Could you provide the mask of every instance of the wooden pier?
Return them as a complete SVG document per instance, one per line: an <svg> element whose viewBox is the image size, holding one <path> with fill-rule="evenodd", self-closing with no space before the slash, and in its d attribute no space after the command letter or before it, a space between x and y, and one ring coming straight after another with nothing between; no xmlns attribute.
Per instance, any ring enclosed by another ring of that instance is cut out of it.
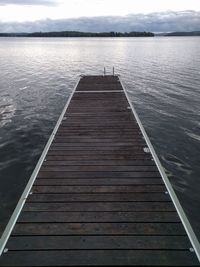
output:
<svg viewBox="0 0 200 267"><path fill-rule="evenodd" d="M157 158L135 113L118 76L86 76L81 78L71 96L43 153L39 162L2 238L1 244L2 254L0 258L0 266L124 266L199 266L198 255L198 242L180 206L168 181L163 179L163 171Z"/></svg>

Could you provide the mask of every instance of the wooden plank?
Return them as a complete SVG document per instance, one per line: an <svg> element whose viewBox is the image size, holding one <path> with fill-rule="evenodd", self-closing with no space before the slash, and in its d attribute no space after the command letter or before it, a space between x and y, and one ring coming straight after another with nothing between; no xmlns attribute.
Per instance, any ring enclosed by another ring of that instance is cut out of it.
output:
<svg viewBox="0 0 200 267"><path fill-rule="evenodd" d="M85 178L87 179L81 178L82 179L76 178L61 178L63 179L58 178L54 179L43 178L38 178L35 183L35 185L62 185L135 185L144 185L142 184L151 185L149 184L156 185L163 185L163 181L159 178L138 178L140 179L134 178L109 178L111 179L103 178Z"/></svg>
<svg viewBox="0 0 200 267"><path fill-rule="evenodd" d="M116 108L119 112L122 108L124 112L124 110L127 110L128 104L126 101L127 100L122 100L121 97L113 98L113 99L106 99L105 101L105 98L101 100L89 99L84 102L82 101L76 100L72 100L70 106L69 104L69 109L77 108L80 109L82 108L88 111L88 112L92 110L90 109L93 108L93 110L102 110L100 111L110 110L110 108ZM106 97L108 98L108 96L104 96Z"/></svg>
<svg viewBox="0 0 200 267"><path fill-rule="evenodd" d="M112 249L118 249L120 250L125 249L140 250L138 249L145 250L149 249L156 250L187 250L190 246L187 236L43 236L41 239L41 236L24 236L20 237L18 236L16 237L11 237L8 244L9 250L13 251L17 251L21 250L25 251L34 250L84 250L105 249L103 250Z"/></svg>
<svg viewBox="0 0 200 267"><path fill-rule="evenodd" d="M122 119L120 120L112 118L108 119L104 118L98 120L92 119L87 119L83 118L77 119L71 119L66 118L66 119L62 121L62 126L68 126L66 125L75 126L85 126L83 127L90 126L94 127L97 126L102 126L100 125L107 126L116 126L116 127L120 124L121 128L123 125L128 126L130 125L135 127L136 128L137 128L137 124L135 122L131 122L131 120L126 120Z"/></svg>
<svg viewBox="0 0 200 267"><path fill-rule="evenodd" d="M86 127L89 125L82 124L84 125L77 124L79 125L73 125L69 124L68 126L62 124L60 127L59 132L63 131L68 132L76 130L78 130L91 133L93 132L100 133L108 133L118 134L122 133L135 134L141 135L141 134L137 125L126 125L126 127L123 127L119 124L118 126L116 125L111 126L110 124L102 126L98 124L96 125L90 125L90 127ZM82 120L84 119L83 117Z"/></svg>
<svg viewBox="0 0 200 267"><path fill-rule="evenodd" d="M96 126L92 127L90 125L90 131L87 131L86 128L80 127L82 128L72 127L72 124L70 129L66 126L67 127L63 126L63 128L59 130L57 134L56 139L64 139L67 141L74 142L73 140L77 141L82 139L86 141L88 141L90 138L97 142L102 142L107 140L111 142L122 142L127 140L127 142L133 142L143 140L142 136L141 135L137 133L137 129L135 128L134 134L132 131L128 130L127 131L115 130L110 128L104 129L104 125L103 127L102 125L103 129L98 131L98 129L96 129Z"/></svg>
<svg viewBox="0 0 200 267"><path fill-rule="evenodd" d="M87 117L85 118L83 117L78 118L79 117L73 118L69 118L66 116L62 121L62 126L70 124L70 125L77 124L81 126L94 125L100 126L102 124L108 127L112 125L116 127L119 126L121 129L123 125L127 125L129 129L130 128L137 128L139 127L137 123L133 120L127 119L129 118L124 119L122 118L118 120L118 118L112 117L97 118ZM83 118L85 119L83 120Z"/></svg>
<svg viewBox="0 0 200 267"><path fill-rule="evenodd" d="M109 166L105 165L97 166L57 166L45 166L43 165L41 169L42 171L61 172L74 172L74 171L78 172L82 172L86 171L88 172L92 171L99 172L103 171L106 172L129 172L133 171L137 172L141 171L144 172L148 172L157 171L157 167L155 166Z"/></svg>
<svg viewBox="0 0 200 267"><path fill-rule="evenodd" d="M75 105L80 104L87 106L87 103L90 103L94 105L96 103L109 103L118 104L119 106L123 106L123 104L127 104L127 101L125 97L123 92L101 92L95 93L89 92L85 92L85 99L83 99L82 94L75 94L73 98L70 103L71 106Z"/></svg>
<svg viewBox="0 0 200 267"><path fill-rule="evenodd" d="M132 125L137 125L137 123L135 121L134 117L130 116L115 116L117 117L111 116L102 116L104 117L96 116L89 115L87 116L66 116L63 120L63 122L70 123L83 122L82 120L84 117L84 124L91 123L100 123L98 122L107 123L112 123L112 122L117 124L122 123L127 123L127 122Z"/></svg>
<svg viewBox="0 0 200 267"><path fill-rule="evenodd" d="M115 142L109 143L102 141L104 142L92 142L94 143L86 142L76 142L72 143L58 142L60 141L55 139L52 144L53 147L68 147L73 149L77 147L85 147L87 151L88 146L89 147L94 147L98 149L99 147L103 148L107 148L108 146L112 148L113 147L118 147L125 146L130 147L136 145L142 149L145 147L145 144L143 140L138 141L126 142L127 141L121 142Z"/></svg>
<svg viewBox="0 0 200 267"><path fill-rule="evenodd" d="M95 201L113 201L111 202L118 201L122 202L125 201L171 201L169 194L161 193L153 192L155 193L146 192L148 193L139 193L135 192L133 193L129 193L125 192L127 193L95 193L83 193L77 194L79 193L73 194L74 193L55 194L45 193L37 194L39 193L29 195L27 202L68 202Z"/></svg>
<svg viewBox="0 0 200 267"><path fill-rule="evenodd" d="M122 266L126 265L129 266L136 266L140 265L143 266L148 264L148 266L155 266L159 263L161 263L165 266L195 266L199 264L197 260L193 258L193 254L189 251L183 251L179 250L175 251L149 250L95 250L88 250L62 251L56 250L54 251L11 251L8 258L4 254L1 261L4 266L9 266L13 265L22 267L23 266L30 266L30 262L34 263L34 266L89 266L99 265Z"/></svg>
<svg viewBox="0 0 200 267"><path fill-rule="evenodd" d="M111 193L140 192L165 192L166 189L164 185L130 185L126 186L118 185L112 186L108 185L104 186L76 186L44 186L34 185L33 188L32 192L35 193L98 193L96 192L103 193Z"/></svg>
<svg viewBox="0 0 200 267"><path fill-rule="evenodd" d="M118 117L128 116L132 117L133 116L132 111L131 112L128 108L126 111L122 112L109 112L109 113L105 111L99 112L66 112L64 118L67 117L80 116L78 117L85 116L83 117L90 116L107 117L116 117L120 116Z"/></svg>
<svg viewBox="0 0 200 267"><path fill-rule="evenodd" d="M43 165L44 166L117 166L155 166L155 164L153 161L149 160L91 160L65 160L61 159L59 160L46 160Z"/></svg>
<svg viewBox="0 0 200 267"><path fill-rule="evenodd" d="M28 212L23 211L20 216L18 222L21 223L51 223L52 225L55 223L72 223L76 222L83 223L115 223L119 222L122 223L163 223L175 223L180 222L177 212L173 211L169 212L161 212L157 211L155 212L151 211L145 212L139 211L141 212L135 212L131 211L127 212L123 211L119 212L90 212L86 211L82 212L57 212L59 211L53 212L54 211L48 212L43 211L41 212L32 212L28 211ZM165 228L165 224L163 224L163 228ZM32 235L32 231L28 233Z"/></svg>
<svg viewBox="0 0 200 267"><path fill-rule="evenodd" d="M82 127L86 128L87 127L95 128L98 127L110 127L108 128L116 127L116 129L119 125L119 122L112 122L114 121L107 122L101 121L91 122L86 123L82 120L80 120L76 122L74 120L73 124L72 122L68 122L64 120L62 123L62 127L66 127L70 126L71 128ZM121 129L123 127L130 127L130 122L121 122L120 125ZM133 128L137 129L137 125L134 125L133 123L132 128Z"/></svg>
<svg viewBox="0 0 200 267"><path fill-rule="evenodd" d="M125 112L127 109L127 107L116 107L118 106L114 107L115 106L107 107L106 109L105 105L103 109L103 107L95 107L97 108L93 107L70 107L69 106L68 111L72 113L77 112L92 112L90 113L95 112L106 112L104 111L111 112Z"/></svg>
<svg viewBox="0 0 200 267"><path fill-rule="evenodd" d="M97 126L89 128L89 129L83 126L79 127L78 126L74 127L70 126L69 127L63 126L62 125L58 131L58 135L59 133L66 134L74 134L76 135L85 133L90 134L96 134L108 136L111 135L132 135L133 137L137 135L140 136L141 136L141 132L140 134L139 131L137 127L128 128L112 128L107 126L105 127L99 127Z"/></svg>
<svg viewBox="0 0 200 267"><path fill-rule="evenodd" d="M97 126L89 128L83 125L84 126L71 126L69 125L68 127L61 125L57 133L64 132L67 134L69 132L75 131L75 130L79 129L80 133L83 132L99 134L112 134L116 135L119 134L123 134L132 135L134 138L134 134L136 137L136 135L141 136L141 134L137 126L130 126L129 124L128 128L124 128L120 127L120 125L117 127L112 128L112 127L107 126L101 127L97 125ZM84 119L83 117L82 119Z"/></svg>
<svg viewBox="0 0 200 267"><path fill-rule="evenodd" d="M131 126L127 127L120 127L120 124L118 127L114 127L104 126L105 127L98 126L94 126L89 128L85 126L65 126L61 125L59 131L60 132L70 132L68 133L81 132L98 133L106 134L113 133L113 134L128 133L139 134L139 130L138 127L134 126L136 127Z"/></svg>
<svg viewBox="0 0 200 267"><path fill-rule="evenodd" d="M38 178L132 178L136 177L141 178L150 177L157 178L155 177L160 177L160 175L157 171L153 172L107 172L103 171L99 172L86 172L88 171L80 172L67 172L61 171L57 172L45 171L40 171L38 175Z"/></svg>
<svg viewBox="0 0 200 267"><path fill-rule="evenodd" d="M83 99L82 94L75 94L72 100L71 101L69 106L77 106L77 104L84 105L82 106L91 107L86 105L89 103L91 103L94 107L96 103L99 104L103 103L108 106L110 106L107 104L113 103L114 105L123 106L127 105L128 104L126 99L122 92L97 92L99 93L93 92L85 92L85 99ZM102 107L103 109L103 106Z"/></svg>
<svg viewBox="0 0 200 267"><path fill-rule="evenodd" d="M126 153L120 153L116 155L112 155L114 154L107 152L109 151L97 151L100 153L96 154L95 155L94 151L76 151L56 150L49 150L48 154L46 158L48 160L59 160L62 158L65 160L87 160L91 159L96 160L149 160L147 159L152 160L151 155L146 153L146 155L144 152L132 154L128 152Z"/></svg>
<svg viewBox="0 0 200 267"><path fill-rule="evenodd" d="M106 102L111 101L119 100L120 98L120 102L117 102L120 104L126 101L126 98L123 91L115 92L115 90L110 91L112 92L84 92L85 98L85 102L84 100L81 93L76 92L70 104L73 104L73 102L77 101L87 105L87 103L91 101L91 100L94 102L93 100Z"/></svg>
<svg viewBox="0 0 200 267"><path fill-rule="evenodd" d="M118 111L122 111L124 112L127 108L128 103L124 101L124 102L119 99L114 100L110 101L93 101L95 100L87 101L87 102L83 104L82 102L78 101L74 101L73 106L72 103L69 107L70 112L74 112L74 110L79 111L83 110L83 112L93 112L93 110L96 111L105 111L112 112L117 110ZM119 103L120 102L122 103Z"/></svg>
<svg viewBox="0 0 200 267"><path fill-rule="evenodd" d="M13 236L34 235L144 235L175 235L173 236L181 235L185 235L185 231L181 223L147 223L113 223L109 222L109 223L105 222L99 223L101 222L95 223L81 223L75 222L77 223L17 223L14 229L12 234Z"/></svg>
<svg viewBox="0 0 200 267"><path fill-rule="evenodd" d="M129 111L125 112L109 112L111 113L103 112L97 113L83 112L79 113L75 112L75 113L68 112L66 113L64 118L62 119L66 119L71 118L69 119L76 118L98 118L103 120L105 118L122 119L129 119L134 121L134 117L133 117L131 112Z"/></svg>
<svg viewBox="0 0 200 267"><path fill-rule="evenodd" d="M81 137L86 139L88 137L95 138L108 139L112 139L110 138L121 140L121 138L126 138L131 140L131 141L135 139L136 140L142 138L142 136L141 135L137 133L137 128L134 132L130 131L119 131L121 130L114 131L111 129L103 129L99 131L97 130L96 132L92 127L88 132L86 129L81 131L81 129L78 130L80 131L69 131L68 128L64 127L62 129L57 132L57 138L70 138L77 139L80 137L81 139ZM110 130L112 131L107 131Z"/></svg>
<svg viewBox="0 0 200 267"><path fill-rule="evenodd" d="M30 203L30 202L25 204L23 210L26 211L80 211L78 212L85 211L105 211L109 212L114 211L166 211L175 211L174 205L170 202L115 202L77 202L55 203L43 203L45 202L37 203Z"/></svg>
<svg viewBox="0 0 200 267"><path fill-rule="evenodd" d="M109 131L105 129L101 132L94 128L93 129L88 135L89 136L84 136L86 129L87 128L73 128L72 130L65 126L66 130L63 127L61 132L60 130L59 133L58 137L53 140L58 140L65 139L66 143L69 140L73 143L77 142L78 141L82 143L88 142L90 138L94 140L94 142L99 143L113 142L114 143L123 143L125 142L129 144L130 142L130 145L134 143L136 145L135 143L144 141L142 137L138 135L139 136L135 137L133 135L129 137L127 135L121 136L112 137L111 135L117 134L118 136L121 132L113 131L112 129L108 129ZM106 134L110 134L110 137L105 138ZM71 138L66 135L73 135L73 137ZM79 138L80 136L80 140L76 140ZM74 141L70 140L71 139L75 140ZM136 132L135 135L136 136Z"/></svg>
<svg viewBox="0 0 200 267"><path fill-rule="evenodd" d="M136 143L139 145L145 145L145 143L143 139L139 137L140 138L122 138L122 136L119 140L119 138L104 138L88 137L90 138L80 137L80 136L77 138L73 137L71 138L66 136L66 137L63 136L59 137L59 136L54 139L54 143L67 143L74 145L72 144L77 144L88 143L86 144L90 145L90 143L96 144L100 143L102 144L106 143L121 144L121 143L132 144Z"/></svg>
<svg viewBox="0 0 200 267"><path fill-rule="evenodd" d="M109 145L108 147L108 144L104 146L99 145L93 146L65 146L52 144L50 150L51 151L55 150L75 151L85 151L82 153L86 154L90 151L95 151L96 153L97 154L102 151L102 152L106 152L110 154L112 150L112 153L118 153L120 154L124 152L136 154L145 154L143 150L144 148L144 146L137 146L131 145L133 146L125 145L122 146L118 145L113 146Z"/></svg>
<svg viewBox="0 0 200 267"><path fill-rule="evenodd" d="M109 156L116 157L121 156L134 157L132 158L139 156L145 156L151 157L151 154L149 153L145 153L144 150L140 149L141 150L133 150L135 149L129 150L121 150L115 151L118 153L113 153L112 151L106 150L98 150L98 152L97 154L95 150L84 150L86 149L80 150L71 150L71 151L68 149L59 150L59 148L54 149L50 148L47 156L52 155L67 155L76 156L78 155L83 156L94 155L98 156L99 155L104 156ZM113 149L114 151L116 150L114 149Z"/></svg>
<svg viewBox="0 0 200 267"><path fill-rule="evenodd" d="M104 111L113 112L126 112L129 105L126 101L119 98L117 98L113 96L113 99L107 100L108 101L104 100L95 101L92 99L89 101L84 102L77 100L72 101L68 108L69 111L72 112L80 112L82 108L83 112L90 112L97 111L106 112Z"/></svg>
<svg viewBox="0 0 200 267"><path fill-rule="evenodd" d="M121 91L122 89L120 84L118 84L112 83L112 86L106 86L102 84L86 84L88 85L79 84L79 86L77 88L77 92L80 91L85 91L85 90L89 91L93 91L95 88L95 91L100 91L105 90L109 91L110 90L117 90Z"/></svg>
<svg viewBox="0 0 200 267"><path fill-rule="evenodd" d="M127 161L146 160L151 160L151 156L147 154L143 155L139 155L123 154L119 154L115 155L111 154L100 154L80 155L76 153L75 155L62 155L62 153L57 154L56 152L55 155L52 153L48 153L46 160L55 161L65 160L66 161L74 161L79 160L77 161L84 160L99 160L112 161L110 160L119 161Z"/></svg>
<svg viewBox="0 0 200 267"><path fill-rule="evenodd" d="M119 92L114 92L117 90L113 89L110 89L113 91L109 92L87 92L83 93L87 96L87 99L94 98L96 97L98 100L101 96L104 100L106 95L107 96L108 94L108 97L112 98L112 95L115 98L121 97L126 100L125 96L120 83L117 84L113 82L111 86L103 85L106 88L113 88L113 86L117 86L121 88ZM85 100L81 97L81 94L76 92L73 99L80 99L81 101ZM91 91L96 91L94 86L93 84L93 90ZM83 85L79 83L78 87ZM99 84L99 83L95 85L98 86ZM87 91L86 89L85 91ZM87 85L88 87L88 84ZM91 85L92 87L92 84Z"/></svg>
<svg viewBox="0 0 200 267"><path fill-rule="evenodd" d="M109 136L105 137L106 134L104 133L100 134L94 133L90 134L86 134L79 132L76 132L72 133L59 133L55 139L54 140L58 141L61 143L65 142L69 142L76 143L76 142L85 143L95 142L96 143L110 143L108 142L118 143L125 142L130 143L134 143L138 141L139 144L144 141L142 137L135 137L132 135L133 136L123 135L118 136L116 135L114 136L113 134Z"/></svg>
<svg viewBox="0 0 200 267"><path fill-rule="evenodd" d="M90 92L94 91L95 88L95 91L107 91L112 90L119 91L120 94L121 88L121 86L120 85L112 84L112 88L111 86L106 86L106 87L100 84L96 84L94 87L94 85L90 85L88 84L87 86L81 85L83 86L78 86L77 91L78 92L87 91L85 90L90 91L92 91ZM118 92L114 92L117 93L118 93Z"/></svg>

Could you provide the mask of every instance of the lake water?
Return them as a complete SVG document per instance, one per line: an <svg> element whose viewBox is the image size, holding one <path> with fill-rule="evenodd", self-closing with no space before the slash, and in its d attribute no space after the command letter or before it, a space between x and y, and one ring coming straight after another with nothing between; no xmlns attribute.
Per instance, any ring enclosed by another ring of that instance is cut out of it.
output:
<svg viewBox="0 0 200 267"><path fill-rule="evenodd" d="M0 38L0 45L0 232L2 232L20 197L54 126L80 74L102 74L104 66L110 74L114 65L125 85L132 101L166 171L183 207L189 218L198 236L200 237L200 100L200 37L160 37L156 38L121 38L117 39L107 38L81 38L55 39Z"/></svg>

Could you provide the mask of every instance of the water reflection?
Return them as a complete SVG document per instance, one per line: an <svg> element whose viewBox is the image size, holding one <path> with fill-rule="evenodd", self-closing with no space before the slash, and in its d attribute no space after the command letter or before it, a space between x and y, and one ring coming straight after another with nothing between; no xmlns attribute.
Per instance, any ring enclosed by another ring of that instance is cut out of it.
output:
<svg viewBox="0 0 200 267"><path fill-rule="evenodd" d="M2 98L0 100L0 127L2 127L7 124L7 123L12 122L12 118L15 114L16 108L15 108L13 100L7 96L2 96Z"/></svg>

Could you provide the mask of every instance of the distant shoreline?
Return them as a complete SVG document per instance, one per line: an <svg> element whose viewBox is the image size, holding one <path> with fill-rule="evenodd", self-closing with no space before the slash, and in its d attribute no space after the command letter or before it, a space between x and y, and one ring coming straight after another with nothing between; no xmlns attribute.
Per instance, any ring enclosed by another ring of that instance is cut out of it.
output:
<svg viewBox="0 0 200 267"><path fill-rule="evenodd" d="M154 33L150 32L123 32L125 33L119 32L99 32L101 33L88 32L68 31L63 31L61 32L44 32L24 33L0 33L0 37L154 37Z"/></svg>
<svg viewBox="0 0 200 267"><path fill-rule="evenodd" d="M94 32L89 32L69 31L56 31L52 32L43 32L23 33L0 33L0 37L33 37L31 38L38 37L36 38L42 37L63 38L72 37L76 38L85 37L93 37L91 38L98 37L111 37L115 38L124 37L189 37L200 36L200 31L184 32L176 32L164 33L142 32L138 32L134 31L130 32L113 32L115 31L109 32L98 32L100 33Z"/></svg>
<svg viewBox="0 0 200 267"><path fill-rule="evenodd" d="M177 32L163 33L155 34L155 36L159 36L170 37L188 37L186 36L190 37L195 36L200 36L200 31L191 31L189 32Z"/></svg>

